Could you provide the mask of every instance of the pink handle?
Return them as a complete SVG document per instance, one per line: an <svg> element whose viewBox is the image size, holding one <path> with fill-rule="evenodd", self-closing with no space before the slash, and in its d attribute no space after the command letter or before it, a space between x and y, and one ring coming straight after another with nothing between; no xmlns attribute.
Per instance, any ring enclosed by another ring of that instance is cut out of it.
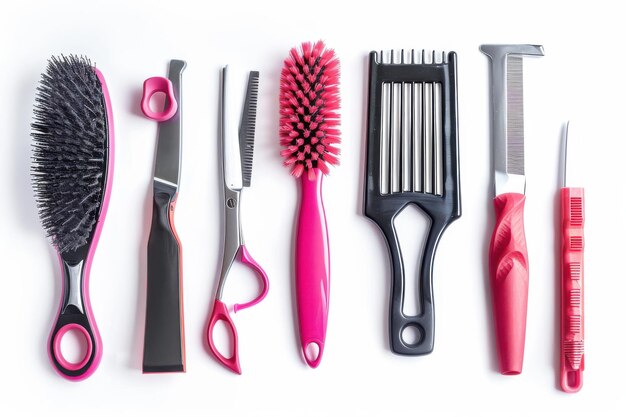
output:
<svg viewBox="0 0 626 417"><path fill-rule="evenodd" d="M524 228L523 214L525 199L524 194L507 193L497 196L494 200L496 216L496 223L490 245L490 280L492 292L495 329L496 340L501 374L506 375L516 375L521 373L523 363L528 293L528 259Z"/></svg>
<svg viewBox="0 0 626 417"><path fill-rule="evenodd" d="M254 270L261 281L262 289L259 295L254 299L252 301L240 304L234 304L233 309L235 313L255 305L262 301L266 296L268 292L269 288L269 281L267 275L260 265L252 258L244 245L242 245L239 250L241 262L248 266Z"/></svg>
<svg viewBox="0 0 626 417"><path fill-rule="evenodd" d="M141 103L141 109L145 116L153 120L160 122L167 121L176 114L178 106L174 93L172 84L170 80L164 77L152 77L145 80L143 86L143 93ZM167 107L161 112L155 112L150 109L150 101L153 95L160 92L165 93L167 100Z"/></svg>
<svg viewBox="0 0 626 417"><path fill-rule="evenodd" d="M562 236L561 245L562 249L561 266L561 347L560 351L561 385L563 391L570 393L578 392L582 388L584 364L584 306L583 289L584 267L584 190L580 188L562 188L561 193L561 226Z"/></svg>
<svg viewBox="0 0 626 417"><path fill-rule="evenodd" d="M241 374L241 370L238 353L238 336L234 325L228 313L226 305L216 298L208 326L207 333L207 338L210 350L219 362L237 374ZM224 321L232 334L233 348L232 356L228 358L221 354L214 343L213 336L213 331L216 324L220 320Z"/></svg>
<svg viewBox="0 0 626 417"><path fill-rule="evenodd" d="M329 284L330 272L327 228L322 199L322 172L316 169L315 178L311 179L308 175L301 175L301 202L297 228L296 257L295 263L296 269L296 290L301 346L305 360L310 367L314 368L318 366L321 360L324 349L329 305ZM317 355L307 354L311 344L317 345Z"/></svg>

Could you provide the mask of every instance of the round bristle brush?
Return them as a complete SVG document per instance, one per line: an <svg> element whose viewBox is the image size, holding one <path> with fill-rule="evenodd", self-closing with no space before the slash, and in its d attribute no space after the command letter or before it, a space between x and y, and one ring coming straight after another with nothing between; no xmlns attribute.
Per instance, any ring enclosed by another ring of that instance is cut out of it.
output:
<svg viewBox="0 0 626 417"><path fill-rule="evenodd" d="M32 127L33 153L31 170L33 187L42 224L58 253L63 276L61 305L48 341L49 357L55 368L61 375L71 380L81 380L91 375L99 364L102 354L102 344L93 315L88 292L90 268L101 231L108 203L113 171L113 125L107 88L101 74L85 57L51 57L37 90ZM61 340L70 330L83 336L86 348L84 357L75 362L68 361L61 351Z"/></svg>
<svg viewBox="0 0 626 417"><path fill-rule="evenodd" d="M303 43L300 49L293 48L285 61L281 75L280 92L280 142L283 147L281 154L285 159L284 163L299 180L301 188L295 254L296 291L300 338L303 355L308 365L314 368L319 365L324 349L328 314L330 273L328 235L322 197L322 179L329 171L329 166L338 164L340 135L339 128L339 62L333 50L327 49L322 41L314 43Z"/></svg>

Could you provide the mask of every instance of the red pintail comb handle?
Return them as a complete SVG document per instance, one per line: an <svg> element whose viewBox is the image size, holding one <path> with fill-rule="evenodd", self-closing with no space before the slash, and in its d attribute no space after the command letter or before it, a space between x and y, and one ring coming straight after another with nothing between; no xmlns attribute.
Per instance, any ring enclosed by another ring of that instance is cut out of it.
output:
<svg viewBox="0 0 626 417"><path fill-rule="evenodd" d="M525 198L524 194L506 193L497 196L494 200L496 216L496 223L492 237L489 251L490 275L490 282L492 291L495 331L499 362L500 372L505 375L518 375L522 370L524 351L528 290L528 260L523 217Z"/></svg>
<svg viewBox="0 0 626 417"><path fill-rule="evenodd" d="M584 316L583 289L584 267L583 261L584 255L584 188L561 188L561 195L561 247L562 251L561 262L561 337L560 360L560 383L563 390L569 393L577 392L582 388L584 364Z"/></svg>

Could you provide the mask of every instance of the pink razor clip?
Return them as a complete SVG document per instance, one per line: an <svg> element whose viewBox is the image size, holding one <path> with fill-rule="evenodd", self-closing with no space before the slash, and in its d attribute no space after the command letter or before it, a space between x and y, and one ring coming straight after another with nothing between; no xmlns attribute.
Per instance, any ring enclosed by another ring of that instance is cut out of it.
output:
<svg viewBox="0 0 626 417"><path fill-rule="evenodd" d="M173 117L176 113L178 108L178 104L175 98L172 82L168 78L156 76L145 80L143 86L143 93L141 103L141 109L145 116L153 120L160 122L166 121ZM166 98L164 111L159 112L153 111L150 107L150 101L155 93L164 93Z"/></svg>

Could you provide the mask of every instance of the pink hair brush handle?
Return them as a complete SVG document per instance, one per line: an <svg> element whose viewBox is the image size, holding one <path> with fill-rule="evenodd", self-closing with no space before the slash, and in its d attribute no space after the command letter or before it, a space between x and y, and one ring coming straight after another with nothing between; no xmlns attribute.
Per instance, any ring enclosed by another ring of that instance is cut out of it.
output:
<svg viewBox="0 0 626 417"><path fill-rule="evenodd" d="M528 259L524 228L523 214L524 210L525 195L516 193L506 193L497 196L494 200L496 215L496 223L490 245L490 277L493 301L493 310L496 340L500 367L500 372L505 375L516 375L521 373L523 364L528 291Z"/></svg>
<svg viewBox="0 0 626 417"><path fill-rule="evenodd" d="M314 169L315 175L313 179L307 174L301 176L301 200L297 228L296 257L295 261L296 271L296 292L301 346L304 358L310 367L315 368L319 365L323 354L326 334L329 304L329 280L330 276L329 251L327 228L322 198L322 172L318 169ZM319 350L316 357L309 357L307 351L310 344L316 344Z"/></svg>
<svg viewBox="0 0 626 417"><path fill-rule="evenodd" d="M584 276L584 188L561 188L561 248L562 252L561 261L561 334L560 357L560 382L562 390L569 393L577 392L582 388L584 364L584 296L583 286Z"/></svg>
<svg viewBox="0 0 626 417"><path fill-rule="evenodd" d="M178 108L178 104L175 98L172 82L168 78L156 76L145 80L143 86L143 93L141 103L141 109L145 116L158 122L163 122L168 120L176 114ZM166 107L163 111L159 112L152 111L150 107L150 101L155 93L164 93L166 97Z"/></svg>

